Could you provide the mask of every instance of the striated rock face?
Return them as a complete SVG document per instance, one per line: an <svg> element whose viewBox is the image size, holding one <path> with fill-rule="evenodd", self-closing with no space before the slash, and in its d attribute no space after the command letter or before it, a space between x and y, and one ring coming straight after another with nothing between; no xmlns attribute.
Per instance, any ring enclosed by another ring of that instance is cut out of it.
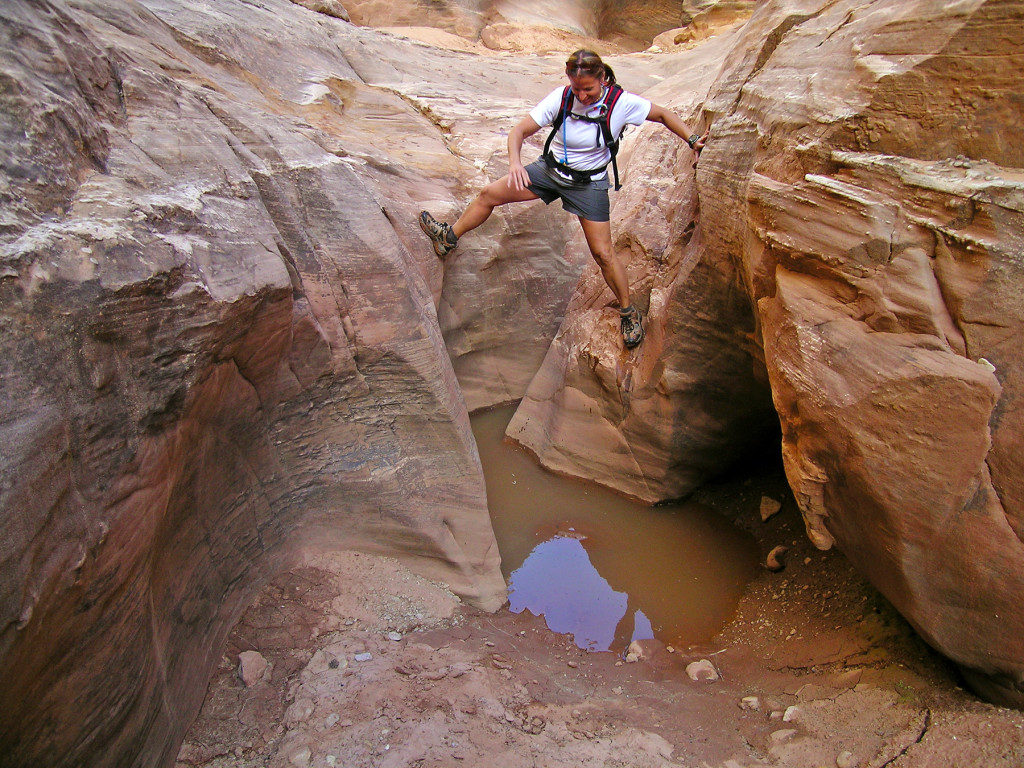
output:
<svg viewBox="0 0 1024 768"><path fill-rule="evenodd" d="M451 151L430 114L430 102L452 97L436 80L467 65L465 59L366 31L288 2L192 4L166 1L50 3L31 1L0 7L2 46L0 220L0 443L0 752L4 766L159 765L172 761L234 620L265 581L313 552L346 549L388 554L484 608L496 609L505 598L477 452L437 317L443 269L415 225L423 200L448 200L476 169ZM480 82L523 82L523 73L510 67L466 85L484 94Z"/></svg>
<svg viewBox="0 0 1024 768"><path fill-rule="evenodd" d="M682 3L677 0L563 0L553 3L548 0L433 0L429 3L405 0L347 0L343 7L354 23L367 27L437 29L482 44L491 50L535 53L556 53L562 56L581 46L597 50L601 55L646 50L658 35L668 30L694 26L694 36L726 17L749 16L756 0L706 0ZM302 4L312 7L328 0L301 0Z"/></svg>
<svg viewBox="0 0 1024 768"><path fill-rule="evenodd" d="M162 765L172 760L233 621L267 579L319 554L348 549L389 555L487 609L505 597L467 410L519 398L544 360L510 431L549 465L651 501L683 495L748 451L781 441L788 474L816 544L841 546L932 643L995 695L1019 701L1024 665L1020 361L1022 188L1017 60L1023 47L1020 2L765 2L742 31L684 53L614 59L623 84L714 128L698 171L685 144L652 125L632 133L621 156L628 187L615 197L616 244L628 257L637 300L649 314L647 342L635 353L623 352L611 297L592 264L564 309L581 268L590 264L573 218L539 204L501 211L442 265L414 224L420 207L453 216L486 180L504 174L505 132L561 78L563 55L519 59L448 53L344 23L366 23L360 6L322 0L197 3L176 0L58 3L13 0L0 6L0 352L0 680L0 752L5 766ZM503 22L486 8L432 4L470 38ZM574 30L601 29L587 3L572 3ZM509 14L539 12L544 4L503 5ZM711 4L686 3L691 20Z"/></svg>
<svg viewBox="0 0 1024 768"><path fill-rule="evenodd" d="M685 493L764 432L769 390L781 427L785 467L814 543L825 549L835 543L868 575L932 645L963 666L978 688L998 700L1024 703L1024 500L1021 493L1022 367L1024 187L1019 110L1019 60L1024 47L1024 4L1005 0L882 2L776 2L761 4L728 53L698 116L696 96L674 95L694 87L695 73L685 72L646 94L712 124L711 139L694 177L686 147L643 132L632 157L629 188L616 198L617 241L650 314L647 342L633 355L621 351L596 273L585 276L566 322L509 431L554 468L582 467L580 474L650 501ZM669 226L659 238L647 220L656 216Z"/></svg>
<svg viewBox="0 0 1024 768"><path fill-rule="evenodd" d="M702 482L778 433L778 420L772 409L766 375L753 364L755 321L735 260L708 257L704 231L694 225L699 203L692 154L686 145L665 129L649 124L625 137L623 151L624 188L613 194L612 229L617 249L628 258L632 297L646 314L646 341L633 352L623 349L615 300L595 267L589 268L572 300L564 323L507 432L532 450L549 468L593 480L650 503L685 496ZM663 83L645 90L645 95L689 118L733 42L725 35L690 52L672 56L675 67Z"/></svg>

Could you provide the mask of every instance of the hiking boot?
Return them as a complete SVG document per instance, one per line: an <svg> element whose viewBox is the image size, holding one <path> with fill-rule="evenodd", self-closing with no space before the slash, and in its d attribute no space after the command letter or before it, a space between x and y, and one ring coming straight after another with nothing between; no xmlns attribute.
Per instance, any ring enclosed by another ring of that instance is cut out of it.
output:
<svg viewBox="0 0 1024 768"><path fill-rule="evenodd" d="M642 323L642 315L639 309L632 305L628 307L620 310L621 328L625 346L630 349L634 348L640 344L644 337L644 331Z"/></svg>
<svg viewBox="0 0 1024 768"><path fill-rule="evenodd" d="M436 221L428 211L422 211L419 218L420 227L432 242L434 250L438 257L443 257L456 247L458 239L448 223Z"/></svg>

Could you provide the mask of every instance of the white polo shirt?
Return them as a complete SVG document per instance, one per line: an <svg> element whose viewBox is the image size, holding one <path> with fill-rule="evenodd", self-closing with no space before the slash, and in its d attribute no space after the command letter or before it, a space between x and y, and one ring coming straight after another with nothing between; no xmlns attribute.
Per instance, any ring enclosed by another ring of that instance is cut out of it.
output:
<svg viewBox="0 0 1024 768"><path fill-rule="evenodd" d="M585 171L602 167L610 162L610 151L605 145L599 124L576 120L567 115L552 141L550 149L556 160L580 171ZM651 108L651 101L624 90L612 111L610 128L613 136L619 137L626 125L640 125L646 120ZM561 105L564 88L559 86L530 111L530 117L541 127L551 125ZM601 98L593 105L583 106L574 97L571 112L592 117L599 115L609 92L607 88Z"/></svg>

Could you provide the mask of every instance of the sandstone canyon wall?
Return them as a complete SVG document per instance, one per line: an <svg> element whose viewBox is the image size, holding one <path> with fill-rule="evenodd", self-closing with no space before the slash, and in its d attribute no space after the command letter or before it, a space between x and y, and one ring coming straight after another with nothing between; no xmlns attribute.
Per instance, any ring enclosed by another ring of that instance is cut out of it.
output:
<svg viewBox="0 0 1024 768"><path fill-rule="evenodd" d="M462 207L481 182L504 172L504 133L561 78L561 56L486 58L447 52L345 23L341 4L322 2L24 2L1 5L0 317L3 358L0 418L0 680L0 752L6 765L165 765L198 706L225 634L259 586L312 550L357 549L394 555L485 608L505 599L467 410L517 399L531 386L509 431L553 467L652 501L683 495L751 450L779 449L815 543L841 546L934 645L1012 701L1023 679L1020 424L1021 222L1020 1L764 2L746 28L688 52L613 59L623 83L713 130L698 168L676 137L651 125L628 135L622 157L627 187L613 198L615 235L648 320L648 341L625 354L605 284L589 263L572 217L539 205L498 213L442 265L414 225L421 206L447 216Z"/></svg>
<svg viewBox="0 0 1024 768"><path fill-rule="evenodd" d="M450 96L432 83L467 66L466 59L367 31L287 2L33 2L0 6L2 131L0 498L0 762L5 766L160 765L172 762L231 626L261 584L311 551L345 548L389 554L482 607L494 609L506 599L479 464L463 398L436 319L443 269L415 226L422 200L450 200L462 179L480 172L448 148L429 101ZM489 78L522 81L514 65ZM485 94L479 74L465 77L466 87Z"/></svg>
<svg viewBox="0 0 1024 768"><path fill-rule="evenodd" d="M669 79L645 94L712 128L710 142L693 172L687 148L648 127L634 144L627 188L615 198L616 242L648 314L648 340L633 354L620 349L599 275L587 272L551 349L508 431L554 469L579 474L651 502L684 494L770 433L777 412L786 471L814 543L823 548L837 544L934 646L961 665L978 690L1001 701L1024 702L1024 499L1021 494L1024 362L1019 340L1024 322L1024 201L1020 69L1024 52L1024 3L1014 0L867 2L777 0L761 4L735 41L703 102L693 100L689 72Z"/></svg>
<svg viewBox="0 0 1024 768"><path fill-rule="evenodd" d="M645 50L659 33L692 24L707 22L709 16L739 13L749 15L755 0L698 0L689 2L677 0L527 0L435 0L429 4L412 0L349 0L343 4L347 15L357 25L379 28L430 27L479 43L494 50L536 53L547 51L564 55L580 45L596 48L602 53ZM303 0L303 4L320 3L324 0Z"/></svg>

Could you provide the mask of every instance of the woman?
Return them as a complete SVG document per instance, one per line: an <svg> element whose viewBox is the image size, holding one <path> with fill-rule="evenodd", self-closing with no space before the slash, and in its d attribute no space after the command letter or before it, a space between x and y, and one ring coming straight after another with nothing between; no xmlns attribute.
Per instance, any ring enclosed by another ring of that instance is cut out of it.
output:
<svg viewBox="0 0 1024 768"><path fill-rule="evenodd" d="M580 49L570 56L565 66L570 88L556 88L513 128L508 137L509 174L485 187L453 225L435 220L426 210L420 213L420 226L432 241L436 255L443 257L456 247L459 238L485 221L497 205L541 199L547 204L560 197L565 210L578 216L591 253L618 302L625 347L635 348L644 337L641 313L631 302L626 269L613 250L609 218L608 179L606 168L613 155L599 122L603 120L616 140L627 124L640 125L645 121L658 122L686 141L698 155L708 135L700 136L672 112L641 97L616 88L613 70L594 52ZM524 167L520 152L525 139L553 122L562 113L565 117L549 139L542 158Z"/></svg>

